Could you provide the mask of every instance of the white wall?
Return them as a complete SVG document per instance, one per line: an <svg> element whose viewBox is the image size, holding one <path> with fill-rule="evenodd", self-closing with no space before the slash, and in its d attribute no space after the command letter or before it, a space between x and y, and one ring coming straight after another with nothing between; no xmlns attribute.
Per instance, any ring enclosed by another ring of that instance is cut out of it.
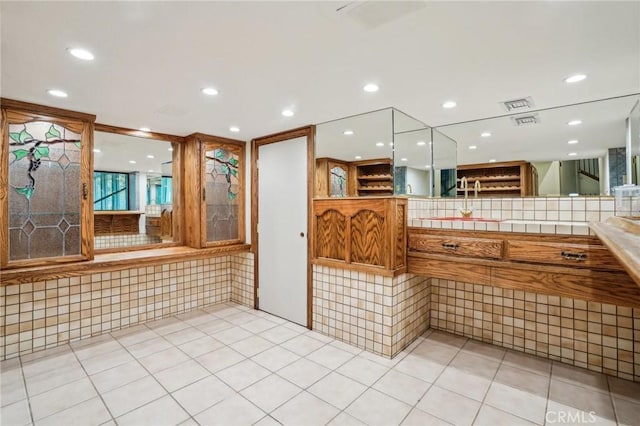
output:
<svg viewBox="0 0 640 426"><path fill-rule="evenodd" d="M560 195L560 165L559 161L553 161L551 162L532 162L532 165L536 168L538 175L538 193L540 196L547 195Z"/></svg>
<svg viewBox="0 0 640 426"><path fill-rule="evenodd" d="M429 195L429 175L428 171L415 169L416 168L406 167L406 182L407 186L411 184L411 195L416 195L425 196ZM407 194L409 194L408 189L409 188L405 188Z"/></svg>

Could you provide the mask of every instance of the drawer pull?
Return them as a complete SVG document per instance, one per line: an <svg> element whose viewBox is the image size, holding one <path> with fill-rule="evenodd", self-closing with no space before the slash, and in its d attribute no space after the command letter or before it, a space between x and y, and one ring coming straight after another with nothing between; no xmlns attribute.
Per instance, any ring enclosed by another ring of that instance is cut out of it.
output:
<svg viewBox="0 0 640 426"><path fill-rule="evenodd" d="M454 243L447 243L445 242L441 244L444 249L451 250L456 250L459 246L458 244Z"/></svg>
<svg viewBox="0 0 640 426"><path fill-rule="evenodd" d="M586 253L576 253L564 251L562 251L561 254L562 258L567 260L580 261L584 261L588 258Z"/></svg>

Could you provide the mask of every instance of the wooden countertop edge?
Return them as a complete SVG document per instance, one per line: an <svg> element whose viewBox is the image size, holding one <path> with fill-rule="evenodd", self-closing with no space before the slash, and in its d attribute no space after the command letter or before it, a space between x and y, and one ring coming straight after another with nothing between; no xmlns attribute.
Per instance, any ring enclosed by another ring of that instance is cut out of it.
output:
<svg viewBox="0 0 640 426"><path fill-rule="evenodd" d="M106 215L110 216L119 215L138 215L145 214L145 212L141 211L130 211L114 210L112 211L94 211L94 215Z"/></svg>
<svg viewBox="0 0 640 426"><path fill-rule="evenodd" d="M115 253L99 254L92 260L57 264L37 267L30 267L4 270L0 272L0 286L79 276L95 273L105 272L132 267L145 267L170 262L192 261L215 256L220 256L251 251L251 244L236 244L227 246L198 249L185 246Z"/></svg>
<svg viewBox="0 0 640 426"><path fill-rule="evenodd" d="M618 217L612 217L603 222L592 222L589 224L591 229L622 265L633 280L640 286L640 224L630 220Z"/></svg>

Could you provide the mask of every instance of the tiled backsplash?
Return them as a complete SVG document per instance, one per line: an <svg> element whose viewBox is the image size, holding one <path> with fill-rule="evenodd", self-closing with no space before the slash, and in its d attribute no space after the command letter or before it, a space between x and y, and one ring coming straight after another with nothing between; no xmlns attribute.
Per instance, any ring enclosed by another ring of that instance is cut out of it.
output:
<svg viewBox="0 0 640 426"><path fill-rule="evenodd" d="M94 245L95 249L103 249L125 247L137 245L157 244L162 243L162 239L157 236L152 236L145 234L119 234L117 235L103 235L95 236L94 241Z"/></svg>
<svg viewBox="0 0 640 426"><path fill-rule="evenodd" d="M149 320L158 319L208 305L232 300L253 307L253 254L243 253L183 262L171 262L149 267L131 268L115 271L15 285L0 286L0 359L9 358L141 323Z"/></svg>
<svg viewBox="0 0 640 426"><path fill-rule="evenodd" d="M640 381L640 309L635 309L575 299L438 279L432 278L430 282L431 292L431 328L443 330L493 344L555 360L630 380Z"/></svg>

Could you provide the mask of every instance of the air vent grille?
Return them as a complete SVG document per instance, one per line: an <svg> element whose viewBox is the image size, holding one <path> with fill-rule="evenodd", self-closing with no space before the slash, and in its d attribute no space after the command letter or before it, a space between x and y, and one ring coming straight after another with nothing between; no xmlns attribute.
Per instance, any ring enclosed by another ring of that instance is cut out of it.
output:
<svg viewBox="0 0 640 426"><path fill-rule="evenodd" d="M531 97L525 97L527 98L516 99L502 102L503 107L509 112L512 111L520 111L533 108L534 107L534 103Z"/></svg>
<svg viewBox="0 0 640 426"><path fill-rule="evenodd" d="M528 115L524 115L512 117L511 118L512 121L515 126L531 125L539 123L540 121L538 114L532 114Z"/></svg>

